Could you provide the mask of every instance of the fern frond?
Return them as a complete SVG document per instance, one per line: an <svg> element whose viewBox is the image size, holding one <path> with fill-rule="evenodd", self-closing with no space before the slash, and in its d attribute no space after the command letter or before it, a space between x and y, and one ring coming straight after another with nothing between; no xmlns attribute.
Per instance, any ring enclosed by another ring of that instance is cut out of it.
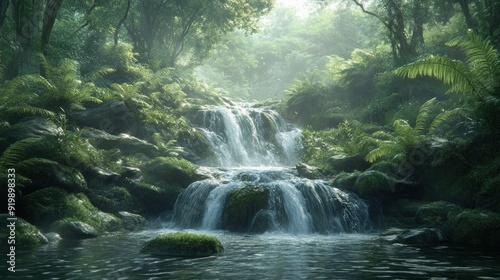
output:
<svg viewBox="0 0 500 280"><path fill-rule="evenodd" d="M92 82L102 78L107 75L112 73L116 71L115 69L111 68L102 68L93 71L84 76L84 81L88 82Z"/></svg>
<svg viewBox="0 0 500 280"><path fill-rule="evenodd" d="M372 134L372 135L374 138L381 139L394 140L395 137L391 134L387 132L381 131L377 131Z"/></svg>
<svg viewBox="0 0 500 280"><path fill-rule="evenodd" d="M488 39L484 39L480 36L472 32L469 32L467 38L461 37L451 41L446 45L460 47L464 52L467 58L467 61L471 68L473 73L474 73L480 82L488 92L493 91L499 83L498 78L500 74L500 62L498 53L494 46Z"/></svg>
<svg viewBox="0 0 500 280"><path fill-rule="evenodd" d="M28 148L39 140L38 138L26 138L16 142L12 144L5 150L0 158L0 170L4 170L13 166L17 166L19 162L23 161L27 155L26 156L26 152Z"/></svg>
<svg viewBox="0 0 500 280"><path fill-rule="evenodd" d="M380 145L380 146L371 151L366 155L365 160L368 162L372 163L376 161L379 158L390 155L395 154L399 154L399 151L397 147L397 144L391 141L383 141Z"/></svg>
<svg viewBox="0 0 500 280"><path fill-rule="evenodd" d="M462 108L456 108L452 110L443 112L436 116L436 117L432 122L429 129L429 134L431 134L443 123L447 121L452 118L457 117L467 116L470 115L471 111L465 108L461 107Z"/></svg>
<svg viewBox="0 0 500 280"><path fill-rule="evenodd" d="M414 129L416 133L421 134L424 130L428 122L429 117L429 113L432 109L436 102L436 98L432 98L423 104L420 109L417 116Z"/></svg>
<svg viewBox="0 0 500 280"><path fill-rule="evenodd" d="M27 105L23 105L25 106L15 106L7 109L6 112L8 113L21 114L25 114L35 116L39 116L47 118L51 118L55 117L55 113L49 110L44 109Z"/></svg>
<svg viewBox="0 0 500 280"><path fill-rule="evenodd" d="M28 169L29 169L36 166L45 165L49 165L60 164L55 161L43 158L28 158L30 159L23 160L18 163L17 166L21 168Z"/></svg>
<svg viewBox="0 0 500 280"><path fill-rule="evenodd" d="M394 130L399 137L405 137L410 134L413 135L413 129L408 123L406 120L398 119L399 120L395 120L393 124Z"/></svg>
<svg viewBox="0 0 500 280"><path fill-rule="evenodd" d="M448 92L453 93L459 92L466 93L472 93L478 96L482 95L474 79L474 75L463 62L457 60L453 60L446 57L436 56L430 56L430 57L417 61L401 67L395 70L396 74L402 77L414 78L418 76L427 76L436 78L446 84L452 86Z"/></svg>

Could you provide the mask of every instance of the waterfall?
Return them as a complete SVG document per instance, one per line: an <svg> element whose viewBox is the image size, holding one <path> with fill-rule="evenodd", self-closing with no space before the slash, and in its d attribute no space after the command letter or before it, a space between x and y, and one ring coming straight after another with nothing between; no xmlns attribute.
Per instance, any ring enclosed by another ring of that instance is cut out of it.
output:
<svg viewBox="0 0 500 280"><path fill-rule="evenodd" d="M300 130L289 125L285 122L281 116L274 111L266 108L256 108L249 106L239 105L230 107L218 106L213 106L205 108L199 111L195 117L195 124L199 126L199 130L207 139L212 145L216 154L218 162L216 166L228 167L243 166L272 166L293 165L296 161L296 142L300 137Z"/></svg>
<svg viewBox="0 0 500 280"><path fill-rule="evenodd" d="M294 169L290 167L296 163L296 152L301 131L285 122L275 111L265 108L255 108L247 105L229 106L215 106L204 108L197 113L193 122L212 145L218 159L217 168L212 168L215 178L196 182L187 187L178 197L174 209L173 220L176 226L182 228L193 228L209 230L224 230L259 233L268 231L298 234L319 233L323 234L336 233L362 232L370 228L367 205L355 195L330 186L324 180L311 180L297 177Z"/></svg>

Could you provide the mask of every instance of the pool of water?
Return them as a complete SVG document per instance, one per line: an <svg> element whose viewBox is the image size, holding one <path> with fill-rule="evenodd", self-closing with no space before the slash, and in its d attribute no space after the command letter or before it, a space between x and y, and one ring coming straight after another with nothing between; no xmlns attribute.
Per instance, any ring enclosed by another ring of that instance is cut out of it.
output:
<svg viewBox="0 0 500 280"><path fill-rule="evenodd" d="M149 239L159 234L173 231L164 229L130 233L113 234L94 239L74 241L66 241L42 246L33 250L18 250L17 254L16 273L8 273L6 263L2 262L0 269L1 279L236 279L240 280L247 279L500 279L500 253L494 250L444 246L430 247L417 247L394 244L384 244L378 241L376 235L356 234L324 235L290 235L276 234L248 235L223 232L204 232L218 237L226 248L223 256L192 259L173 257L162 257L139 253L141 246Z"/></svg>

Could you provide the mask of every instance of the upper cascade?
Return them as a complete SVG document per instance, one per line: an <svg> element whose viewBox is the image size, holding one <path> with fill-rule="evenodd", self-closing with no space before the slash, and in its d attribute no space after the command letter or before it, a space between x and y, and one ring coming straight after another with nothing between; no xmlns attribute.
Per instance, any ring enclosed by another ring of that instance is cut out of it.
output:
<svg viewBox="0 0 500 280"><path fill-rule="evenodd" d="M213 106L202 108L197 114L194 121L199 129L212 145L217 158L216 166L224 167L289 166L296 164L296 152L297 142L301 134L301 130L286 123L284 119L276 112L267 108L257 108L247 104L240 104L231 106Z"/></svg>

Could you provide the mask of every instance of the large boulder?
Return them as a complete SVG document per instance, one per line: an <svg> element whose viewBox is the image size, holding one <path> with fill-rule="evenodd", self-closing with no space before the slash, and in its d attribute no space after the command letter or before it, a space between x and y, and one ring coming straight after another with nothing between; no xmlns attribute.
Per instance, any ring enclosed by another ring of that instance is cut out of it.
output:
<svg viewBox="0 0 500 280"><path fill-rule="evenodd" d="M86 196L82 193L75 194L69 193L64 190L57 188L51 187L37 191L25 196L21 197L19 205L19 213L30 222L44 230L50 230L53 223L57 221L65 220L80 221L88 224L99 230L103 230L103 219L96 214L100 211L92 205Z"/></svg>
<svg viewBox="0 0 500 280"><path fill-rule="evenodd" d="M270 228L263 228L265 227L258 223L267 223L265 213L261 213L264 217L260 217L255 220L254 219L261 210L267 208L268 204L269 190L259 186L248 185L241 188L236 189L229 193L224 206L222 221L222 228L227 230L244 232L252 230L255 231L262 232Z"/></svg>
<svg viewBox="0 0 500 280"><path fill-rule="evenodd" d="M122 133L118 135L113 135L101 130L89 128L81 136L85 138L88 138L90 141L96 148L108 150L116 148L120 150L122 154L127 155L133 155L139 153L141 153L151 157L157 154L158 148L154 145L145 141L135 137L128 134Z"/></svg>
<svg viewBox="0 0 500 280"><path fill-rule="evenodd" d="M57 137L63 133L62 128L57 126L54 122L48 119L42 118L35 118L25 121L19 122L11 126L6 132L2 134L2 137L5 138L6 142L12 143L22 139L29 138Z"/></svg>
<svg viewBox="0 0 500 280"><path fill-rule="evenodd" d="M122 220L123 228L127 230L134 231L141 230L145 227L146 219L140 215L131 213L125 211L121 211L120 210L119 215Z"/></svg>
<svg viewBox="0 0 500 280"><path fill-rule="evenodd" d="M60 221L55 223L57 224L54 226L55 231L64 239L82 239L95 238L99 236L98 231L93 227L85 223L78 221L67 221L69 222Z"/></svg>
<svg viewBox="0 0 500 280"><path fill-rule="evenodd" d="M143 129L141 127L134 117L134 113L124 101L108 101L102 103L97 107L75 112L71 114L72 120L82 127L92 127L113 134L126 133L136 135Z"/></svg>
<svg viewBox="0 0 500 280"><path fill-rule="evenodd" d="M87 187L87 183L85 178L79 170L68 166L57 163L38 165L34 168L30 178L39 185L46 186L57 186L69 192L81 192L85 191Z"/></svg>
<svg viewBox="0 0 500 280"><path fill-rule="evenodd" d="M440 231L433 228L420 228L416 229L407 229L398 231L393 229L392 232L383 234L383 239L392 243L396 243L414 245L431 245L440 243L443 240Z"/></svg>
<svg viewBox="0 0 500 280"><path fill-rule="evenodd" d="M451 241L455 243L486 247L493 247L500 248L500 239L497 237L500 236L500 214L487 210L474 209L474 210L468 209L454 215L450 215L450 223L449 228Z"/></svg>
<svg viewBox="0 0 500 280"><path fill-rule="evenodd" d="M331 169L336 171L351 172L356 170L363 171L370 167L370 163L365 160L365 156L361 154L357 154L352 156L336 155L331 157L328 161L328 163Z"/></svg>
<svg viewBox="0 0 500 280"><path fill-rule="evenodd" d="M147 163L144 169L144 176L145 181L153 183L157 183L164 182L172 184L177 184L184 188L190 184L200 179L195 174L197 167L196 165L186 160L172 157L158 157L153 159Z"/></svg>
<svg viewBox="0 0 500 280"><path fill-rule="evenodd" d="M192 257L202 257L222 254L224 250L223 246L219 240L215 237L203 234L198 234L182 232L172 233L160 235L147 242L141 250L142 253L149 253L173 256Z"/></svg>
<svg viewBox="0 0 500 280"><path fill-rule="evenodd" d="M461 207L449 202L443 201L438 201L430 203L420 206L415 214L415 223L423 225L423 224L436 227L440 227L444 225L448 221L448 217L450 213L456 212L461 210Z"/></svg>
<svg viewBox="0 0 500 280"><path fill-rule="evenodd" d="M15 246L21 246L26 247L49 243L48 242L47 238L42 234L38 228L19 217L14 217L7 214L0 214L0 225L1 229L0 234L0 238L5 241L6 245L10 236L13 236L15 241ZM7 220L10 218L14 218L17 220Z"/></svg>
<svg viewBox="0 0 500 280"><path fill-rule="evenodd" d="M304 163L297 163L296 165L296 169L299 177L303 177L305 178L314 180L315 179L323 179L324 177L319 168L312 166L310 166Z"/></svg>

